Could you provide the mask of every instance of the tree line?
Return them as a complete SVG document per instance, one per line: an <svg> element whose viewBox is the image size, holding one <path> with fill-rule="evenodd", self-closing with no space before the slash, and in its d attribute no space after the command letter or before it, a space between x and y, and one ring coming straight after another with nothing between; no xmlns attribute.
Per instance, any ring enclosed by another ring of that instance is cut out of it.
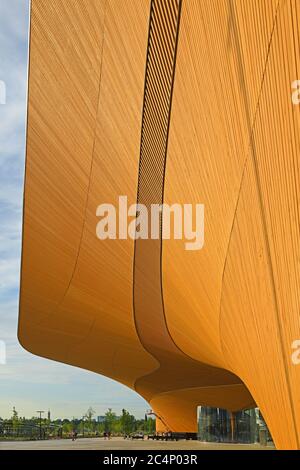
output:
<svg viewBox="0 0 300 470"><path fill-rule="evenodd" d="M45 417L33 417L29 419L24 417L20 417L15 408L13 409L13 413L11 418L7 420L0 420L0 425L11 425L12 429L16 429L22 426L31 426L29 425L41 426L49 434L66 436L76 431L78 435L88 436L100 436L109 431L112 435L128 435L137 432L144 432L144 434L152 434L155 430L155 419L145 415L145 419L138 419L123 408L121 415L118 416L110 407L104 415L100 417L100 422L95 417L95 412L92 407L89 407L85 414L80 419L76 418L70 419L64 418L52 420Z"/></svg>

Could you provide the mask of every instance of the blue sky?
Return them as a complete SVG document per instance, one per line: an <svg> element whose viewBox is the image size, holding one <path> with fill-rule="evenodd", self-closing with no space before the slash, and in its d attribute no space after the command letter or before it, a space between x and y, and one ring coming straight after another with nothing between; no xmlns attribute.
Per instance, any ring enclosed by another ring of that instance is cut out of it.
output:
<svg viewBox="0 0 300 470"><path fill-rule="evenodd" d="M0 105L0 341L5 341L7 352L7 365L0 365L0 417L10 417L14 405L21 416L33 416L36 410L51 410L53 417L78 417L83 415L89 406L93 407L99 416L110 406L118 413L124 407L137 416L142 417L148 404L131 390L111 380L89 372L34 356L24 350L18 343L16 334L17 330L19 283L24 160L25 156L25 133L26 111L28 28L28 20L29 4L28 0L0 0L0 80L6 83L6 105Z"/></svg>

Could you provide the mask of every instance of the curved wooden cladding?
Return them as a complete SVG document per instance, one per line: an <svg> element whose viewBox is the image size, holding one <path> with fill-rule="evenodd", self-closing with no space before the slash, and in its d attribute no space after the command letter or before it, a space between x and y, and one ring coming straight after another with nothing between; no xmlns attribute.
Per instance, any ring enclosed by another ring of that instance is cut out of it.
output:
<svg viewBox="0 0 300 470"><path fill-rule="evenodd" d="M196 405L223 407L233 411L259 404L278 448L299 448L300 420L300 368L291 363L291 343L300 338L299 295L299 188L300 108L291 106L291 83L299 77L300 2L293 0L183 0L181 9L178 0L32 0L27 148L20 304L19 337L24 347L37 354L98 372L120 381L143 395L170 430L196 432ZM97 222L96 207L103 202L118 204L118 196L127 194L129 204L136 203L201 203L205 204L205 246L201 252L184 251L183 241L165 240L97 240L95 232Z"/></svg>
<svg viewBox="0 0 300 470"><path fill-rule="evenodd" d="M162 242L161 237L157 240L149 240L137 239L135 243L134 274L134 312L137 331L142 344L145 348L159 363L159 368L154 372L138 379L135 384L135 389L149 400L158 393L190 387L225 385L240 383L239 379L229 372L200 363L188 357L177 347L169 333L165 319L161 281L161 258ZM181 2L177 0L152 0L150 18L142 126L138 189L137 202L144 205L150 210L151 204L162 204L163 200L165 167L166 163L173 88L175 73L177 44L180 22Z"/></svg>
<svg viewBox="0 0 300 470"><path fill-rule="evenodd" d="M253 139L248 159L228 252L228 258L224 275L221 318L221 329L225 354L230 365L248 385L257 401L280 448L300 448L300 368L292 363L292 342L300 337L300 304L299 289L300 281L299 258L300 248L299 227L299 186L300 116L299 109L291 105L291 83L300 73L300 41L299 30L300 8L299 2L281 2L262 93L253 133ZM237 344L240 350L239 358L230 352L233 342L232 331L232 317L238 318L236 324L241 334ZM243 256L238 263L234 254L239 249ZM233 278L237 273L241 282L233 287ZM248 200L253 200L249 208Z"/></svg>
<svg viewBox="0 0 300 470"><path fill-rule="evenodd" d="M193 433L198 426L197 421L197 408L200 402L202 406L220 407L234 412L246 408L253 408L253 400L249 392L243 384L235 384L237 385L214 386L177 390L156 395L150 402L153 409L155 409L157 417L156 423L158 432L163 432L172 429L179 429L183 432L189 432Z"/></svg>
<svg viewBox="0 0 300 470"><path fill-rule="evenodd" d="M226 366L222 352L219 328L220 304L223 271L245 163L249 150L251 131L257 104L277 8L278 0L246 1L233 2L228 0L192 0L183 3L181 26L174 93L165 182L165 203L203 203L205 207L205 244L203 250L194 252L185 251L182 241L172 240L163 242L163 288L167 321L171 334L180 348L199 360L220 367Z"/></svg>
<svg viewBox="0 0 300 470"><path fill-rule="evenodd" d="M299 31L300 3L293 1L234 1L224 0L202 1L193 0L183 5L169 144L165 191L165 203L205 203L205 247L200 253L186 252L179 241L163 241L163 289L167 326L178 347L195 359L230 370L241 378L262 410L278 448L299 448L300 404L300 367L292 364L292 342L300 337L299 296L299 196L299 108L291 104L291 84L299 75Z"/></svg>
<svg viewBox="0 0 300 470"><path fill-rule="evenodd" d="M156 368L157 363L142 347L136 333L132 311L132 264L134 245L132 240L100 242L96 237L96 207L103 202L118 203L119 194L127 194L129 204L136 202L136 194L144 81L145 59L148 32L149 4L136 0L128 2L91 0L87 1L32 0L29 96L22 270L20 304L19 338L24 347L37 354L98 372L132 386L138 377Z"/></svg>

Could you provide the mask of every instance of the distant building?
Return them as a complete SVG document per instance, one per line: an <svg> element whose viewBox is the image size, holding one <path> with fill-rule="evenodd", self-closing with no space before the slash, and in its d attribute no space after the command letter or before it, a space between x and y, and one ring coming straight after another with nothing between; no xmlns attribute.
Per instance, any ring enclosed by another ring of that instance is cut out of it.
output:
<svg viewBox="0 0 300 470"><path fill-rule="evenodd" d="M97 416L97 422L100 423L104 423L105 421L105 416Z"/></svg>

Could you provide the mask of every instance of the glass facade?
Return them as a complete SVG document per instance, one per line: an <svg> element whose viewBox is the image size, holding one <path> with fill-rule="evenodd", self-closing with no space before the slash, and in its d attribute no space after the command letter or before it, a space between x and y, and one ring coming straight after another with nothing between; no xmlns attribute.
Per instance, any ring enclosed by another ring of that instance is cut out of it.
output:
<svg viewBox="0 0 300 470"><path fill-rule="evenodd" d="M247 444L260 442L265 445L272 440L266 425L260 412L257 408L232 413L224 409L207 407L198 407L198 439L204 442L239 443L243 443Z"/></svg>

